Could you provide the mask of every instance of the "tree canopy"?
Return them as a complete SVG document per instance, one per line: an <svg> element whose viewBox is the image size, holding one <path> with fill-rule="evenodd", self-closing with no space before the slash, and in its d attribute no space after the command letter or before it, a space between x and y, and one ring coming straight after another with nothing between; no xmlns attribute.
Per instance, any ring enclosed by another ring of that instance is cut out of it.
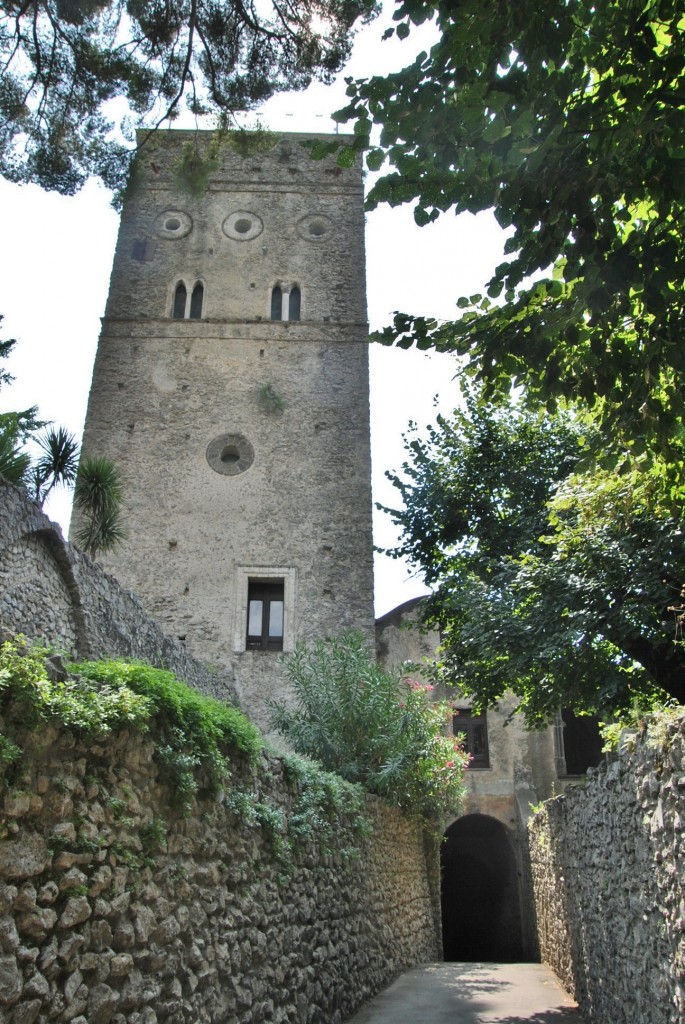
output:
<svg viewBox="0 0 685 1024"><path fill-rule="evenodd" d="M685 571L682 518L664 498L663 480L651 473L622 474L582 465L596 429L564 413L548 418L517 407L495 407L471 394L466 409L440 420L424 442L412 434L406 443L409 456L403 475L393 478L403 498L403 509L390 510L403 535L393 555L409 558L435 590L427 605L426 621L442 633L442 677L472 696L476 705L490 706L511 689L520 699L520 708L531 725L548 722L560 706L610 717L624 712L636 700L648 705L657 695L685 702L685 650L676 635L679 595Z"/></svg>
<svg viewBox="0 0 685 1024"><path fill-rule="evenodd" d="M27 3L7 0L0 6L0 172L11 181L32 182L64 194L74 194L90 175L99 175L110 188L120 189L126 181L134 127L154 127L177 116L184 98L192 113L229 115L255 106L279 90L304 88L314 77L326 81L341 68L350 51L353 25L375 14L375 0L305 0L295 3L218 0L179 0L172 4L149 0L51 0Z"/></svg>
<svg viewBox="0 0 685 1024"><path fill-rule="evenodd" d="M37 406L23 410L0 413L0 474L14 484L26 483L31 465L31 457L24 447L27 440L45 425L38 417ZM11 355L16 343L16 339L0 339L0 388L10 385L14 378L1 363ZM0 328L4 319L0 314Z"/></svg>
<svg viewBox="0 0 685 1024"><path fill-rule="evenodd" d="M685 345L685 213L685 16L680 0L521 0L513 5L475 1L403 0L395 12L397 36L408 37L413 26L435 17L440 36L436 44L398 73L348 83L349 105L336 115L341 122L354 120L355 148L367 148L368 167L385 170L369 194L369 206L414 202L416 223L425 224L447 211L476 213L491 208L507 233L506 256L482 294L459 298L460 316L448 324L402 311L379 336L386 343L454 351L493 393L507 394L512 384L525 385L528 397L553 407L560 398L584 398L607 428L635 450L658 439L667 448L685 416ZM374 145L373 126L380 126L380 141Z"/></svg>

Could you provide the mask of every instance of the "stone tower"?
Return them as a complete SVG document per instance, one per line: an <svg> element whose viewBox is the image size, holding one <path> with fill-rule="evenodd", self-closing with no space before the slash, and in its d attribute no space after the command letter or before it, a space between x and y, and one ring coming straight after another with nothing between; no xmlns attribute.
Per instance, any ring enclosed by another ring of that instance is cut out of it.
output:
<svg viewBox="0 0 685 1024"><path fill-rule="evenodd" d="M282 690L279 650L292 650L295 643L358 628L373 640L373 609L369 406L362 179L360 166L340 168L333 159L311 161L299 135L261 135L241 146L229 137L217 147L212 133L168 131L143 150L135 186L123 209L106 311L95 364L83 444L83 452L115 461L124 482L126 541L103 560L107 569L137 593L166 632L184 639L191 654L231 668L244 709L264 724L264 701ZM193 166L195 149L204 163Z"/></svg>

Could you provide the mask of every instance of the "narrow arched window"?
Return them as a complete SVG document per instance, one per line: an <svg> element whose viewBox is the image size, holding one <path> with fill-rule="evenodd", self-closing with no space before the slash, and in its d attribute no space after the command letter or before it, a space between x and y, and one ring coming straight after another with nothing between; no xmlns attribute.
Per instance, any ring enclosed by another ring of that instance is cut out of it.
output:
<svg viewBox="0 0 685 1024"><path fill-rule="evenodd" d="M172 316L175 319L181 319L185 318L186 301L187 297L187 292L185 284L181 280L176 287L174 297Z"/></svg>
<svg viewBox="0 0 685 1024"><path fill-rule="evenodd" d="M195 284L192 292L191 299L189 317L191 319L199 319L202 317L202 313L204 290L203 284L199 282Z"/></svg>
<svg viewBox="0 0 685 1024"><path fill-rule="evenodd" d="M282 292L281 287L277 286L273 288L271 298L271 320L282 320Z"/></svg>
<svg viewBox="0 0 685 1024"><path fill-rule="evenodd" d="M300 320L301 306L301 295L299 287L295 286L291 288L289 295L288 314L288 320Z"/></svg>

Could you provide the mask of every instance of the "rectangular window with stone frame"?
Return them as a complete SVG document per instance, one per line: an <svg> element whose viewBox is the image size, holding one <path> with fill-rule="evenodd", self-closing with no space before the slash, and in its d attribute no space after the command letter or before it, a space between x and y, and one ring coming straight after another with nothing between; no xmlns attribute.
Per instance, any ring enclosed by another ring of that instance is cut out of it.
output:
<svg viewBox="0 0 685 1024"><path fill-rule="evenodd" d="M284 634L284 580L274 579L261 580L251 579L248 585L248 596L246 650L269 650L282 651Z"/></svg>
<svg viewBox="0 0 685 1024"><path fill-rule="evenodd" d="M457 709L453 719L453 734L457 736L462 735L465 747L471 758L468 769L483 769L490 768L487 723L486 714L479 715L475 714L468 708Z"/></svg>

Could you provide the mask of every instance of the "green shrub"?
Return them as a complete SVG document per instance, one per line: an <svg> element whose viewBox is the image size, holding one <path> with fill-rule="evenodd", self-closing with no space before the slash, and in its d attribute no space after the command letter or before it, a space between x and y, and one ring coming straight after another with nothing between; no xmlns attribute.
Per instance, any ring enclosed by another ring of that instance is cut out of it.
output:
<svg viewBox="0 0 685 1024"><path fill-rule="evenodd" d="M101 736L117 728L130 727L145 732L155 719L156 755L167 770L166 776L179 803L185 807L198 786L198 773L202 771L211 791L215 791L229 773L228 753L239 756L251 764L256 763L262 747L259 732L239 710L197 692L176 678L171 672L135 662L114 661L82 662L69 665L69 677L57 682L49 677L45 662L50 653L19 636L0 647L0 702L20 701L23 705L22 726L36 724L41 720L52 720L88 735ZM16 738L0 735L0 772L18 757Z"/></svg>
<svg viewBox="0 0 685 1024"><path fill-rule="evenodd" d="M154 714L159 738L157 754L167 768L176 794L184 806L197 789L196 769L204 769L211 791L215 791L229 773L225 749L244 758L251 764L255 764L262 749L261 737L258 731L238 709L200 693L180 681L170 671L154 668L138 662L102 661L77 663L71 667L75 673L101 686L127 688L149 701L150 715Z"/></svg>
<svg viewBox="0 0 685 1024"><path fill-rule="evenodd" d="M55 720L68 727L93 735L102 735L114 728L131 725L144 731L150 716L151 704L146 697L125 686L117 685L96 686L85 677L74 675L64 680L54 680L50 678L45 664L50 652L42 647L30 644L23 636L4 643L0 649L0 696L21 701L28 709L27 722L41 718Z"/></svg>
<svg viewBox="0 0 685 1024"><path fill-rule="evenodd" d="M600 734L604 742L602 753L613 753L619 749L621 736L625 730L638 732L648 743L657 748L661 747L667 742L669 731L685 714L685 707L676 703L675 700L665 701L655 698L650 700L642 694L639 699L634 699L630 708L619 718L610 722L600 722Z"/></svg>
<svg viewBox="0 0 685 1024"><path fill-rule="evenodd" d="M365 813L363 790L359 785L350 783L335 773L322 770L319 764L295 755L287 755L282 758L285 777L297 786L298 796L289 819L288 827L290 836L295 843L307 842L316 844L322 853L346 849L356 852L358 841L370 834L371 824Z"/></svg>
<svg viewBox="0 0 685 1024"><path fill-rule="evenodd" d="M348 632L337 638L317 642L311 647L299 644L294 654L283 659L294 694L294 707L281 702L271 702L272 722L297 752L316 759L327 769L429 822L459 810L463 796L463 774L468 758L459 742L443 734L453 709L446 703L432 701L429 687L417 680L403 678L401 671L388 672L376 663L360 634Z"/></svg>

